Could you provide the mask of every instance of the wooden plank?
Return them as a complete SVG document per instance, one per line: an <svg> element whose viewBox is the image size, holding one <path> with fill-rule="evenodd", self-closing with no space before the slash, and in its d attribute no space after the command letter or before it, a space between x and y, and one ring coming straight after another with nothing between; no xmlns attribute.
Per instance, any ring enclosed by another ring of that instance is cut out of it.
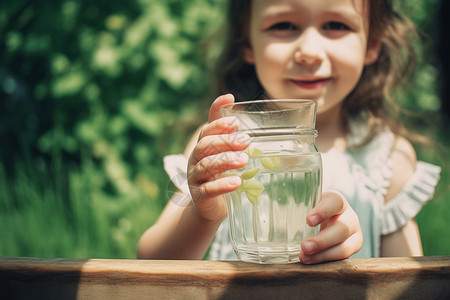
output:
<svg viewBox="0 0 450 300"><path fill-rule="evenodd" d="M146 260L92 259L61 259L0 257L0 299L171 299L354 299L450 299L450 256L436 256L438 257L353 259L308 266L297 264L273 265L259 265L233 261L168 261Z"/></svg>

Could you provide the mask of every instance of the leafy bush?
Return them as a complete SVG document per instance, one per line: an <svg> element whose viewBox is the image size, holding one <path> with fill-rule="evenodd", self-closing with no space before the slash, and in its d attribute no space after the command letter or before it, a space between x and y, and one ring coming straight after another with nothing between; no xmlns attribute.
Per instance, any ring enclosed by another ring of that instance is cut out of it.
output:
<svg viewBox="0 0 450 300"><path fill-rule="evenodd" d="M109 239L117 226L134 227L136 215L147 205L155 211L133 235L134 243L144 228L153 222L167 199L168 180L162 171L162 155L182 151L188 137L204 118L197 115L207 99L209 71L206 58L205 40L220 24L221 12L219 3L205 0L179 1L136 0L127 2L103 0L91 1L64 1L53 3L46 1L3 1L0 10L0 93L1 100L0 123L0 152L4 189L1 203L15 202L0 213L3 227L7 229L12 240L27 234L21 218L32 220L31 215L42 215L36 223L44 226L33 243L42 237L51 203L59 203L63 216L52 215L52 218L69 219L56 222L56 230L82 225L77 216L70 217L80 205L86 213L82 220L87 220L89 212L102 217L106 224L96 223L94 227L104 227L110 224L112 228L99 229L93 240ZM32 251L34 244L11 252L6 244L0 247L12 255L58 255L58 252ZM135 246L126 239L125 246L134 251ZM105 256L116 256L119 251L112 249ZM29 203L32 208L27 216L25 203ZM81 229L76 233L68 231L66 235L80 235ZM61 255L77 255L64 250ZM49 197L47 188L55 192ZM133 213L126 213L134 205ZM34 195L20 194L25 191Z"/></svg>

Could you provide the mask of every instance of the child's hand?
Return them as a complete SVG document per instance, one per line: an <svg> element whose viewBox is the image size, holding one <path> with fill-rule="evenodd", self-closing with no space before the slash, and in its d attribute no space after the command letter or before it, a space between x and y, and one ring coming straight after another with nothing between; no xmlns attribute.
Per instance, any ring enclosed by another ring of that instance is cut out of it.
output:
<svg viewBox="0 0 450 300"><path fill-rule="evenodd" d="M191 194L193 201L199 215L208 221L221 221L227 217L227 209L224 194L235 190L240 187L241 181L239 176L218 177L219 174L227 170L242 168L248 163L248 155L240 151L248 147L250 139L248 135L235 133L238 126L238 120L233 117L220 118L219 111L220 106L234 102L234 97L228 94L220 97L215 100L210 109L209 119L209 123L202 128L198 142L190 156L188 164L188 181Z"/></svg>
<svg viewBox="0 0 450 300"><path fill-rule="evenodd" d="M338 260L347 258L360 250L363 242L363 236L358 217L347 201L344 196L336 192L327 192L322 195L321 200L313 210L308 214L307 221L310 226L315 226L320 224L320 232L313 236L304 239L301 244L300 262L310 264L328 261Z"/></svg>

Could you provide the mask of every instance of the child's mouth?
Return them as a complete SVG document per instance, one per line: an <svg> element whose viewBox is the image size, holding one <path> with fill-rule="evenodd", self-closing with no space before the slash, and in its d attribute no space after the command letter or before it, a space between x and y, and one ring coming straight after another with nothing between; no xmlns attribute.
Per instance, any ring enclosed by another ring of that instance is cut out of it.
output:
<svg viewBox="0 0 450 300"><path fill-rule="evenodd" d="M292 80L293 83L297 86L304 89L319 89L326 85L329 81L329 78L321 78L323 79L309 80Z"/></svg>

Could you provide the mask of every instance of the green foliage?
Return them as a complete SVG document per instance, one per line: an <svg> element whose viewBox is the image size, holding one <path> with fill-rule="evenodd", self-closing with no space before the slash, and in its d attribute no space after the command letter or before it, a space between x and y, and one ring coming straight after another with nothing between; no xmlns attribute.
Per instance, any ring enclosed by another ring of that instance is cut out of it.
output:
<svg viewBox="0 0 450 300"><path fill-rule="evenodd" d="M162 155L181 152L192 131L207 118L201 111L211 100L209 94L210 62L214 61L216 49L207 48L207 38L219 28L223 19L223 0L133 0L129 1L97 0L63 0L52 2L40 0L16 0L0 2L0 229L0 255L20 256L91 257L135 257L136 244L141 233L155 221L168 197L168 179L162 168ZM425 59L402 103L404 107L434 112L440 108L434 83L438 74L432 60ZM424 31L431 32L436 1L415 0L404 3L403 8ZM425 225L433 217L433 213L426 210L419 220ZM433 254L433 241L427 240L424 246L428 254ZM439 197L445 200L436 202L437 210L444 205L447 191L442 191ZM422 52L426 58L433 57L426 47ZM449 251L449 244L438 253ZM437 224L428 228L446 227Z"/></svg>
<svg viewBox="0 0 450 300"><path fill-rule="evenodd" d="M181 1L136 0L127 2L105 0L55 1L3 1L0 5L0 121L0 153L2 169L0 181L5 188L2 192L0 202L5 208L0 214L3 239L12 243L2 243L0 255L77 256L134 257L137 238L156 218L168 198L167 191L168 180L162 169L162 156L170 153L181 152L192 131L207 118L196 115L207 100L209 72L205 39L218 29L221 18L221 6L215 1L203 0ZM134 234L119 231L121 227L134 229ZM45 234L53 235L46 239Z"/></svg>
<svg viewBox="0 0 450 300"><path fill-rule="evenodd" d="M399 1L395 3L399 10L411 19L412 22L417 26L418 32L418 38L415 42L414 48L418 56L417 68L419 71L414 73L409 83L405 86L397 97L400 105L405 108L413 111L432 112L437 112L440 108L440 102L439 95L435 92L439 90L438 83L438 79L439 73L436 58L437 53L435 48L436 44L434 40L437 31L435 19L437 12L439 0L431 0L429 1L417 0L411 1Z"/></svg>
<svg viewBox="0 0 450 300"><path fill-rule="evenodd" d="M31 142L35 152L49 154L56 148L71 154L77 154L85 147L93 150L95 158L105 161L105 167L111 164L116 166L125 156L132 160L132 167L149 165L156 162L157 147L144 147L156 143L166 131L177 123L196 120L183 112L199 105L204 98L208 73L205 63L201 58L201 39L211 33L220 16L216 5L207 1L133 1L129 3L100 1L60 1L55 5L50 5L43 1L16 1L12 4L4 3L2 11L2 71L4 75L4 96L9 105L22 109L15 101L22 101L21 105L33 107L24 111L24 120L14 120L16 114L4 115L10 122L4 121L10 131L17 131L17 123L26 123L19 126L25 132L34 132ZM161 146L171 146L173 142L169 140Z"/></svg>
<svg viewBox="0 0 450 300"><path fill-rule="evenodd" d="M1 201L0 206L0 227L4 230L0 231L0 254L8 256L30 256L87 258L92 257L130 258L135 257L137 239L148 224L148 220L155 220L162 206L147 196L145 191L137 189L131 194L126 196L114 195L107 195L102 191L103 179L101 172L89 160L83 160L79 167L66 166L55 156L50 166L42 161L37 161L32 168L30 163L17 164L18 173L12 178L7 178L4 168L0 168ZM157 186L150 182L143 182L148 188L157 190Z"/></svg>

